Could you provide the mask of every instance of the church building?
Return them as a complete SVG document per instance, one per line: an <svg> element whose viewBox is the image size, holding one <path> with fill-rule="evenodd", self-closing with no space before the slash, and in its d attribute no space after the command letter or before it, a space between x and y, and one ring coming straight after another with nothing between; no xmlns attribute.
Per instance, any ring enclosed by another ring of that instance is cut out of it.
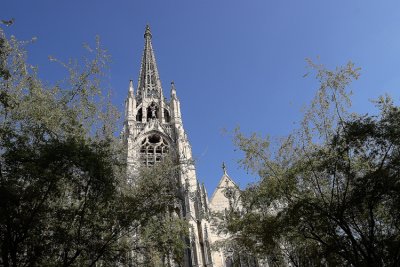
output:
<svg viewBox="0 0 400 267"><path fill-rule="evenodd" d="M215 191L209 201L205 187L198 182L196 175L196 170L192 160L192 149L183 125L179 98L174 83L170 84L170 96L169 100L165 97L160 78L152 45L152 35L148 25L144 35L144 48L136 92L131 79L129 86L128 94L125 104L125 117L123 135L124 140L127 146L127 153L128 173L134 173L140 166L151 166L162 160L163 156L173 152L182 164L181 169L176 178L179 182L181 194L179 208L179 215L186 219L190 225L187 249L184 256L184 267L201 267L260 266L259 262L250 257L234 259L234 251L228 248L217 250L211 249L213 243L224 238L213 232L210 222L211 211L223 211L228 208L232 197L227 189L238 188L228 175L224 167L223 175Z"/></svg>

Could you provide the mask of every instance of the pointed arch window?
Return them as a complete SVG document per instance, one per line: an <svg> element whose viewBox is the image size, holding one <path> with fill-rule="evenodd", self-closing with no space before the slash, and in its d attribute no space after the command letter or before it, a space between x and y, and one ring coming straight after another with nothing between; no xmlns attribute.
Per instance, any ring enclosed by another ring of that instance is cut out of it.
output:
<svg viewBox="0 0 400 267"><path fill-rule="evenodd" d="M204 231L204 235L205 253L206 263L211 266L212 265L212 261L211 248L208 236L208 230L207 226L205 226Z"/></svg>
<svg viewBox="0 0 400 267"><path fill-rule="evenodd" d="M166 123L170 122L170 117L169 113L167 109L164 109L164 118Z"/></svg>
<svg viewBox="0 0 400 267"><path fill-rule="evenodd" d="M197 249L195 240L192 240L191 244L192 252L192 262L194 266L197 266L198 264L198 262Z"/></svg>
<svg viewBox="0 0 400 267"><path fill-rule="evenodd" d="M142 112L142 108L140 108L137 113L136 117L136 121L138 122L142 122L142 117L143 113Z"/></svg>

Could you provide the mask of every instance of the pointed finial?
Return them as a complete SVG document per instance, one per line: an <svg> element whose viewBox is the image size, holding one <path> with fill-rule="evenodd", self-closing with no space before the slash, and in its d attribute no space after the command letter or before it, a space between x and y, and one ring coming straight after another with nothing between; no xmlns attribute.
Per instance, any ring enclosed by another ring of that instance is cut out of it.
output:
<svg viewBox="0 0 400 267"><path fill-rule="evenodd" d="M176 90L175 86L174 81L171 81L171 97L176 97Z"/></svg>
<svg viewBox="0 0 400 267"><path fill-rule="evenodd" d="M134 89L133 82L134 81L130 80L129 85L128 96L130 97L134 97Z"/></svg>
<svg viewBox="0 0 400 267"><path fill-rule="evenodd" d="M150 27L147 23L145 31L144 38L148 38L149 36L150 40L152 38L151 29L150 31Z"/></svg>
<svg viewBox="0 0 400 267"><path fill-rule="evenodd" d="M222 164L222 168L225 176L226 174L227 176L226 166L224 162Z"/></svg>

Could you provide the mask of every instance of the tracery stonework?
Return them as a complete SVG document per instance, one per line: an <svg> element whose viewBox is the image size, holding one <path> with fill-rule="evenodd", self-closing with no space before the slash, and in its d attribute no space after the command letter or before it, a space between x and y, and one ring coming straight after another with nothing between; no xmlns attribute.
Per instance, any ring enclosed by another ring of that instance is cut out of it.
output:
<svg viewBox="0 0 400 267"><path fill-rule="evenodd" d="M213 194L210 203L205 187L198 182L196 175L195 166L191 163L192 155L191 147L184 129L180 109L180 102L177 96L175 84L171 82L169 102L164 97L152 44L152 36L149 26L146 26L144 37L145 41L137 89L135 95L132 79L129 85L128 96L125 103L125 117L123 133L123 138L128 148L127 162L128 166L128 173L134 173L140 165L151 166L162 160L163 156L172 151L176 154L178 158L186 163L181 166L181 171L176 178L180 183L184 196L181 205L182 215L190 223L188 248L184 256L184 267L230 267L232 259L224 250L211 251L211 243L224 238L214 233L210 225L209 219L211 214L211 210L222 211L230 206L230 201L226 196L226 188L238 188L227 174L224 166L224 173L217 188ZM258 264L245 263L237 266L259 266Z"/></svg>

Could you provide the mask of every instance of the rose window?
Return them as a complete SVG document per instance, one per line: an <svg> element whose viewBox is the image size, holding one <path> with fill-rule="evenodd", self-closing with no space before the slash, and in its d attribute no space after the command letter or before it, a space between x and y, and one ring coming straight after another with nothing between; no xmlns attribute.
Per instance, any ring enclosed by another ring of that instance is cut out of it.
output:
<svg viewBox="0 0 400 267"><path fill-rule="evenodd" d="M154 134L144 138L141 144L140 155L142 164L146 166L151 166L155 164L156 162L160 162L165 155L169 153L169 147L167 142L162 136L155 134Z"/></svg>

